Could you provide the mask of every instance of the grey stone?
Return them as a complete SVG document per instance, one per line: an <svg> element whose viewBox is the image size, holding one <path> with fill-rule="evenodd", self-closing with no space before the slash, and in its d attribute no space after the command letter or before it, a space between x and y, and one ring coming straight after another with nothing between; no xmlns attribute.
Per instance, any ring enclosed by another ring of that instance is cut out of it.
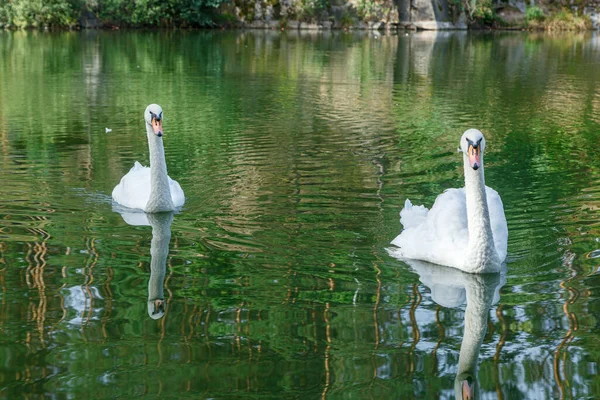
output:
<svg viewBox="0 0 600 400"><path fill-rule="evenodd" d="M259 20L256 20L252 21L247 24L247 28L254 29L264 29L265 27L265 25L263 21Z"/></svg>
<svg viewBox="0 0 600 400"><path fill-rule="evenodd" d="M583 13L588 16L589 16L592 22L592 25L593 29L600 29L600 2L599 4L595 6L591 5L584 8Z"/></svg>
<svg viewBox="0 0 600 400"><path fill-rule="evenodd" d="M255 11L255 17L254 15L255 20L262 20L263 18L263 13L261 1L259 0L260 1L256 1L254 5Z"/></svg>
<svg viewBox="0 0 600 400"><path fill-rule="evenodd" d="M526 12L527 6L524 0L509 0L508 3L509 6L516 8L522 13L525 14Z"/></svg>
<svg viewBox="0 0 600 400"><path fill-rule="evenodd" d="M269 21L265 21L264 25L265 29L280 29L281 23L280 25L280 21L274 20L267 20Z"/></svg>
<svg viewBox="0 0 600 400"><path fill-rule="evenodd" d="M91 29L97 28L101 25L100 24L94 13L88 10L87 10L82 13L82 14L79 20L79 23L82 28Z"/></svg>
<svg viewBox="0 0 600 400"><path fill-rule="evenodd" d="M368 25L368 29L372 30L376 30L385 29L385 23L381 22L369 22Z"/></svg>
<svg viewBox="0 0 600 400"><path fill-rule="evenodd" d="M317 30L319 29L319 25L314 23L301 22L300 25L299 29L306 30Z"/></svg>
<svg viewBox="0 0 600 400"><path fill-rule="evenodd" d="M273 18L274 13L273 6L270 4L269 4L265 7L264 12L264 17L265 21L271 21Z"/></svg>
<svg viewBox="0 0 600 400"><path fill-rule="evenodd" d="M319 29L324 30L331 30L333 23L330 21L324 21L319 23Z"/></svg>
<svg viewBox="0 0 600 400"><path fill-rule="evenodd" d="M300 25L300 22L295 20L288 20L286 26L287 29L294 30L298 30Z"/></svg>

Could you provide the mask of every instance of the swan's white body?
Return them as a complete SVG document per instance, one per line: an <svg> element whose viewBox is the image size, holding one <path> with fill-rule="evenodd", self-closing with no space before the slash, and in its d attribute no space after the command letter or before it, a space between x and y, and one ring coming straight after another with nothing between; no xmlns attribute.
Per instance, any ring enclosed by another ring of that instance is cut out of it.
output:
<svg viewBox="0 0 600 400"><path fill-rule="evenodd" d="M421 206L415 206L407 199L404 207L400 214L400 221L405 229L391 242L398 247L393 254L401 258L422 260L437 264L449 266L471 273L483 273L498 272L501 264L506 259L507 251L508 229L501 199L496 191L486 186L484 181L483 152L485 141L481 132L472 129L465 132L461 140L461 147L464 155L465 187L460 189L450 189L438 196L431 210ZM475 150L469 144L476 143Z"/></svg>
<svg viewBox="0 0 600 400"><path fill-rule="evenodd" d="M150 167L145 167L136 161L131 169L114 189L111 197L119 204L128 208L142 210L148 213L174 211L185 203L185 196L179 184L168 176L162 136L162 110L158 105L152 104L146 108L145 117L147 134L150 154ZM155 116L159 116L157 124Z"/></svg>
<svg viewBox="0 0 600 400"><path fill-rule="evenodd" d="M112 193L113 199L121 205L130 208L143 210L147 212L153 212L146 209L151 196L151 167L145 167L136 161L128 173L122 178L120 182L114 189ZM182 206L185 201L184 193L178 182L167 176L169 191L173 205L171 211Z"/></svg>

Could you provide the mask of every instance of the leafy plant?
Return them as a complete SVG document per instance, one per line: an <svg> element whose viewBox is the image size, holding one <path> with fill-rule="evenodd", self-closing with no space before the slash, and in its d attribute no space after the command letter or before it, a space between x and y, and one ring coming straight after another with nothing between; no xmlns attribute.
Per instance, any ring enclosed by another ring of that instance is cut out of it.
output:
<svg viewBox="0 0 600 400"><path fill-rule="evenodd" d="M455 1L451 0L451 4L460 10L466 10L468 17L471 22L477 23L486 26L495 26L501 23L501 21L496 14L491 0L462 0L462 5L458 7Z"/></svg>
<svg viewBox="0 0 600 400"><path fill-rule="evenodd" d="M377 21L381 19L385 13L382 4L375 0L354 0L353 3L357 11L357 15L364 21Z"/></svg>
<svg viewBox="0 0 600 400"><path fill-rule="evenodd" d="M545 30L585 30L591 28L591 21L589 16L578 16L569 10L563 9L558 12L550 16L546 21Z"/></svg>
<svg viewBox="0 0 600 400"><path fill-rule="evenodd" d="M329 4L327 0L303 0L296 3L296 8L295 13L300 20L307 21L312 21L318 18L321 13L326 10Z"/></svg>
<svg viewBox="0 0 600 400"><path fill-rule="evenodd" d="M211 25L214 17L213 12L224 0L169 0L165 1L155 0L138 0L134 2L126 0L103 0L98 7L98 15L102 21L125 25L136 26L204 26Z"/></svg>
<svg viewBox="0 0 600 400"><path fill-rule="evenodd" d="M536 6L529 6L531 7L527 7L526 14L526 19L528 22L533 21L542 21L546 18L543 11L540 7Z"/></svg>
<svg viewBox="0 0 600 400"><path fill-rule="evenodd" d="M80 0L4 0L0 2L0 23L5 26L26 27L36 27L40 28L51 27L68 27L76 24L81 9L83 5Z"/></svg>
<svg viewBox="0 0 600 400"><path fill-rule="evenodd" d="M129 26L150 26L154 27L167 26L205 26L212 25L216 9L226 0L100 0L92 6L90 2L83 0L0 0L0 25L24 28L29 27L69 27L77 24L78 19L83 11L89 9L95 13L102 23Z"/></svg>
<svg viewBox="0 0 600 400"><path fill-rule="evenodd" d="M348 29L353 25L354 21L354 20L351 15L347 12L343 14L343 15L340 22L342 27L345 29Z"/></svg>

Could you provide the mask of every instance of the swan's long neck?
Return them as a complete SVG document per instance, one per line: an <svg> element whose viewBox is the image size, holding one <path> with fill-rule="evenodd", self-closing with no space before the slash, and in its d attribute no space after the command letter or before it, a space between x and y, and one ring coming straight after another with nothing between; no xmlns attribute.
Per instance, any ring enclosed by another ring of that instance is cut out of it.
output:
<svg viewBox="0 0 600 400"><path fill-rule="evenodd" d="M470 271L475 273L498 272L500 267L500 260L495 248L491 226L485 185L483 161L480 168L477 171L470 167L468 158L464 157L465 183L467 215L468 221L469 241L465 263L465 267Z"/></svg>
<svg viewBox="0 0 600 400"><path fill-rule="evenodd" d="M152 237L150 253L151 253L150 272L150 278L148 284L148 295L149 311L156 313L160 312L154 303L156 300L164 301L164 291L163 287L166 268L166 264L169 251L169 244L171 236L170 226L173 219L173 212L170 213L162 213L150 214L148 218L152 226Z"/></svg>
<svg viewBox="0 0 600 400"><path fill-rule="evenodd" d="M150 196L144 211L149 213L169 211L173 211L174 208L169 185L163 142L162 138L155 135L151 125L146 124L149 147L150 154L151 188Z"/></svg>

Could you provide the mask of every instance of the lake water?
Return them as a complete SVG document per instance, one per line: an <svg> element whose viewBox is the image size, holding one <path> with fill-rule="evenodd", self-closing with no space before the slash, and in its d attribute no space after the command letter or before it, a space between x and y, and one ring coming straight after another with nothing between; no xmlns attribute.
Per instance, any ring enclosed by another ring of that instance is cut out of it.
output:
<svg viewBox="0 0 600 400"><path fill-rule="evenodd" d="M521 33L414 33L389 36L359 33L211 32L134 32L0 33L0 399L210 398L453 399L461 349L475 353L475 371L471 377L480 397L492 399L600 398L600 151L600 37L596 34L545 35ZM474 126L487 134L486 183L502 195L509 227L508 264L502 276L471 276L429 265L411 266L388 255L389 242L400 232L399 213L406 198L429 206L443 189L463 186L462 158L456 151L461 132ZM149 221L154 227L130 225L112 206L110 192L136 160L149 164L142 112L153 101L163 106L168 173L182 185L187 199L182 212ZM466 315L474 315L479 329L463 342ZM162 292L164 304L154 301Z"/></svg>

